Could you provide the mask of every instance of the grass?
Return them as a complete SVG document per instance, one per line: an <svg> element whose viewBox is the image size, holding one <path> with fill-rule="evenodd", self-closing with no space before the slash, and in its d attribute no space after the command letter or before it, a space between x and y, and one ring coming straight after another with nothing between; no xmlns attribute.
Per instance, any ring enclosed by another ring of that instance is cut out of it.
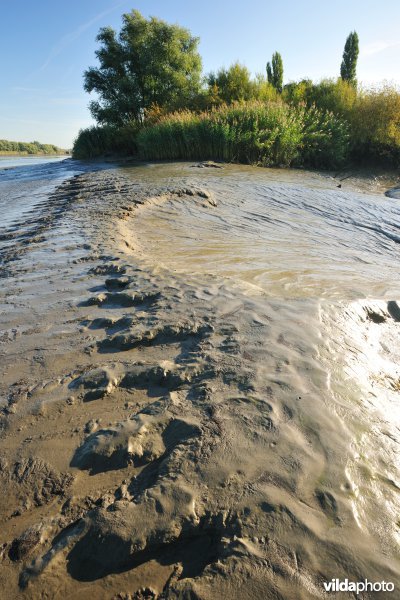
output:
<svg viewBox="0 0 400 600"><path fill-rule="evenodd" d="M140 130L136 139L140 158L155 160L205 160L209 159L266 166L295 166L338 167L346 160L349 148L349 140L348 127L343 119L336 117L332 113L320 111L314 107L307 109L303 105L293 106L280 102L269 102L253 101L220 107L216 109L198 114L188 111L177 112L161 118L159 122Z"/></svg>

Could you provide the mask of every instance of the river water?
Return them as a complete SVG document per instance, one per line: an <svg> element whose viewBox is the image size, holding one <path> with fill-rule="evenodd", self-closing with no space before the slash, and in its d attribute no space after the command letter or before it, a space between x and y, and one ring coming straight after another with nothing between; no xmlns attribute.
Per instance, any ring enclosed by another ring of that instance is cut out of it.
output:
<svg viewBox="0 0 400 600"><path fill-rule="evenodd" d="M200 187L211 187L218 205L214 211L183 199L175 199L147 210L139 219L140 242L157 261L176 270L206 272L241 280L259 288L270 297L302 298L307 297L351 298L372 297L391 297L399 293L398 263L400 256L400 205L397 200L366 192L366 182L360 181L358 187L349 185L337 188L337 180L323 175L295 171L241 167L227 167L220 169L202 169L200 178L196 168L176 166L173 174L170 167L157 167L139 173L147 180L154 174L172 185L174 176L181 175L183 183L190 180Z"/></svg>
<svg viewBox="0 0 400 600"><path fill-rule="evenodd" d="M6 228L28 211L45 200L50 192L64 180L79 171L71 160L64 157L43 157L38 158L12 157L0 157L0 228Z"/></svg>

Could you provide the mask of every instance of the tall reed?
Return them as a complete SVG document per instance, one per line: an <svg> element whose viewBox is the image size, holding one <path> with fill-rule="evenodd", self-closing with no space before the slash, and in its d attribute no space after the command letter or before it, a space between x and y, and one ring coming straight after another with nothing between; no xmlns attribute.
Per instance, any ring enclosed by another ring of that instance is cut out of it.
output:
<svg viewBox="0 0 400 600"><path fill-rule="evenodd" d="M136 146L135 139L137 127L133 125L126 125L123 129L105 125L103 126L94 126L80 130L77 137L74 142L72 154L73 158L85 160L108 155L130 155L136 153Z"/></svg>
<svg viewBox="0 0 400 600"><path fill-rule="evenodd" d="M219 160L231 162L257 164L263 166L300 166L337 167L346 160L349 146L348 128L344 120L330 113L302 106L292 106L282 103L255 101L224 106L198 114L188 111L176 112L161 118L158 123L143 128L138 134L136 140L140 156L145 159L166 160L184 159L189 160Z"/></svg>

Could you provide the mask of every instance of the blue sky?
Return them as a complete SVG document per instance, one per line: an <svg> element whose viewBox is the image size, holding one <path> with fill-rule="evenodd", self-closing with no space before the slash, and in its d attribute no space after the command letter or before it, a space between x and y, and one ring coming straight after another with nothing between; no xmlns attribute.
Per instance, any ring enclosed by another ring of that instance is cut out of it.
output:
<svg viewBox="0 0 400 600"><path fill-rule="evenodd" d="M67 2L44 0L2 0L0 6L0 55L1 59L0 138L24 141L38 140L70 148L79 128L92 124L88 108L89 97L82 89L82 74L87 67L96 64L94 53L97 46L95 38L100 27L110 25L116 29L120 28L122 14L136 8L146 16L153 15L189 28L201 40L200 47L205 73L239 60L254 73L265 72L265 65L275 50L283 56L285 82L308 76L314 80L338 76L345 39L350 31L357 30L360 40L360 55L358 65L358 79L366 84L388 80L400 85L400 36L397 29L400 19L400 0L337 0L331 3L320 0L249 0L240 3L229 0L190 2L186 0L71 0Z"/></svg>

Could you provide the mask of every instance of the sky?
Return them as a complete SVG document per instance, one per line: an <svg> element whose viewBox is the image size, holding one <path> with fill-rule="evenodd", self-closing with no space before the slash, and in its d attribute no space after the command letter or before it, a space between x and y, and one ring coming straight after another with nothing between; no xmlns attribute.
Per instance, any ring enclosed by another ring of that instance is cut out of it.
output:
<svg viewBox="0 0 400 600"><path fill-rule="evenodd" d="M400 0L337 0L330 2L315 0L247 0L241 3L230 0L203 0L199 2L184 0L72 0L64 3L52 0L0 0L0 139L51 143L70 149L79 129L93 124L88 107L90 97L83 89L83 72L90 66L95 66L96 35L101 27L111 26L118 31L121 26L121 15L136 8L145 16L155 16L187 28L200 39L199 50L203 60L203 71L207 73L237 61L247 66L253 74L265 72L266 63L275 51L280 52L283 58L285 83L307 77L314 80L338 76L346 37L353 30L357 31L360 41L360 53L357 73L359 81L368 85L386 80L400 86L400 36L397 29L400 18Z"/></svg>

